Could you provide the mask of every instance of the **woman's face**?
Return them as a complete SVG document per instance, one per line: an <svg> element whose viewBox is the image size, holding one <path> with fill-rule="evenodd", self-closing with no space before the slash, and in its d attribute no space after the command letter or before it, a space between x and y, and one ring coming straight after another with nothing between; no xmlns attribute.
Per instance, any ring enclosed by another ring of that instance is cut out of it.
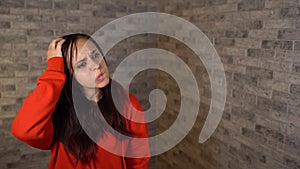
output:
<svg viewBox="0 0 300 169"><path fill-rule="evenodd" d="M77 40L76 44L78 53L76 58L75 56L72 62L72 63L74 70L74 76L80 85L81 85L86 88L102 88L106 86L109 82L109 74L107 66L105 61L103 57L100 52L92 41L85 39L81 39L83 38Z"/></svg>

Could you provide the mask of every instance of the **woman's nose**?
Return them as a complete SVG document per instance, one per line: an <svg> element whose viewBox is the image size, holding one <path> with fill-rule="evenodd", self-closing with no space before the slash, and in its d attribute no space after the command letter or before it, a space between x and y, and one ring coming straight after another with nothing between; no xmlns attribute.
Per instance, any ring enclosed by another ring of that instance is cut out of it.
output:
<svg viewBox="0 0 300 169"><path fill-rule="evenodd" d="M100 64L95 62L91 60L90 62L91 64L90 68L93 72L94 71L98 69L100 69Z"/></svg>

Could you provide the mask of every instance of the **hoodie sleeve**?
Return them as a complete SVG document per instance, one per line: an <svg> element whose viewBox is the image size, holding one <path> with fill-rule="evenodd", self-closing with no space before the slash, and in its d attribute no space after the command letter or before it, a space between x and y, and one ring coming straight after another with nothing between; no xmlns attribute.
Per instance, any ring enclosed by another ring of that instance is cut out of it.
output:
<svg viewBox="0 0 300 169"><path fill-rule="evenodd" d="M148 139L148 129L144 113L142 108L138 100L134 95L130 94L130 100L134 108L138 110L141 112L135 111L133 110L135 109L129 109L129 114L127 118L132 119L138 120L140 122L136 122L129 120L128 121L129 130L134 134L133 139L130 140L127 148L126 153L133 157L135 156L139 158L131 158L125 157L126 165L127 169L148 169L148 165L150 158L150 153Z"/></svg>
<svg viewBox="0 0 300 169"><path fill-rule="evenodd" d="M59 57L53 57L48 60L48 65L46 69L43 73L38 79L36 83L36 87L25 99L15 118L12 123L11 130L12 134L17 138L33 147L41 149L49 149L52 142L53 136L53 131L54 131L51 117L55 109L55 107L65 82L64 65L63 58Z"/></svg>

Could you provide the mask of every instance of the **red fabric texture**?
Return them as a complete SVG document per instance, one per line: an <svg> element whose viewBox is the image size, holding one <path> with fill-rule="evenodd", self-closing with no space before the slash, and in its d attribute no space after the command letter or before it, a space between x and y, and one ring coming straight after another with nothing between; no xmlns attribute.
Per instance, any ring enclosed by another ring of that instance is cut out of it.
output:
<svg viewBox="0 0 300 169"><path fill-rule="evenodd" d="M33 147L45 150L51 150L51 157L48 169L74 169L74 167L76 160L72 154L64 148L64 145L58 141L52 144L54 130L51 117L53 113L66 79L64 72L64 67L63 58L59 57L54 57L49 59L47 68L37 81L37 86L27 97L24 101L22 106L18 112L12 124L11 132L15 137ZM148 141L138 141L130 140L124 141L117 140L111 133L106 133L104 140L99 140L99 142L103 141L106 143L111 143L107 146L112 146L123 149L121 150L124 154L126 150L130 154L135 154L136 151L139 154L143 153L149 157L135 158L129 158L112 153L99 146L95 158L88 164L84 164L79 161L76 169L147 169L150 158ZM148 134L146 123L137 123L127 119L126 123L128 127L133 133L137 133L141 136L147 138ZM133 95L129 94L130 101L135 108L141 111L143 110L137 98ZM136 112L128 106L127 112L125 112L126 117L131 117L135 116Z"/></svg>

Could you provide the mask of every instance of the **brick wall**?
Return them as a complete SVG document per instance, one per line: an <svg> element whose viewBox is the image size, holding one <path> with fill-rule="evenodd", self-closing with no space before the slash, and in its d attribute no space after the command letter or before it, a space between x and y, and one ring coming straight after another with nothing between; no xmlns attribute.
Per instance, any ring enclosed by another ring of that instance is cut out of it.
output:
<svg viewBox="0 0 300 169"><path fill-rule="evenodd" d="M192 70L198 83L201 96L201 102L199 114L195 125L186 138L170 151L154 157L151 162L151 168L205 168L209 169L230 168L236 169L241 168L300 168L300 136L300 117L299 112L300 94L300 27L299 12L300 2L296 0L201 0L143 1L139 0L127 1L115 0L111 1L89 0L1 0L0 5L0 58L0 113L0 132L3 136L0 143L0 168L47 168L50 152L37 150L28 146L12 137L10 130L11 122L26 96L34 89L36 80L46 67L46 58L45 53L50 40L55 37L65 34L80 32L91 34L108 22L131 13L147 11L160 11L176 15L188 20L197 26L206 34L217 50L224 65L227 83L228 94L225 110L221 121L217 129L211 138L203 144L198 144L198 138L209 108L211 95L210 84L206 70L203 64L189 48L175 39L160 35L140 35L126 39L113 48L107 55L111 73L123 58L135 51L150 47L156 47L168 50L178 55ZM148 70L139 73L134 80L130 90L137 95L145 109L149 107L148 96L150 91L155 88L159 88L166 92L168 100L167 107L163 115L153 123L150 124L151 134L155 135L167 129L175 120L179 111L180 95L179 90L175 80L165 72L154 70Z"/></svg>
<svg viewBox="0 0 300 169"><path fill-rule="evenodd" d="M299 15L300 3L296 0L197 0L193 1L182 1L175 4L171 3L163 7L164 11L183 17L199 27L208 37L214 45L220 56L225 70L228 92L226 105L222 119L217 129L210 139L203 144L198 144L198 138L209 109L211 95L210 82L206 71L201 61L197 60L194 53L180 42L171 38L161 38L158 46L166 48L181 57L192 70L198 81L201 101L199 116L194 127L185 139L174 148L155 158L161 162L156 163L158 168L202 168L213 169L228 168L232 169L245 168L263 169L268 168L300 168L300 122L300 106L299 84L300 80L299 67L300 56L299 43L300 38ZM162 72L158 83L159 87L169 91L167 95L171 101L166 110L167 115L158 120L158 127L160 132L168 128L175 120L178 114L178 104L180 100L179 88L173 80L169 80L169 76Z"/></svg>
<svg viewBox="0 0 300 169"><path fill-rule="evenodd" d="M50 152L32 148L14 138L10 132L11 123L26 96L35 88L35 83L37 79L45 69L47 64L46 53L49 42L55 37L72 33L83 33L92 34L103 25L115 19L128 14L156 9L157 4L154 2L141 1L99 0L2 0L0 3L0 69L0 129L1 136L0 147L0 169L12 168L35 169L47 168L49 161ZM142 35L121 42L110 51L107 56L112 73L115 67L125 56L134 51L143 48L143 44L154 47L156 46L156 39ZM139 86L145 85L145 82L141 82L141 77L145 76L144 72L134 80L132 90L142 101L143 98L140 93L147 90L143 87L138 87L142 90L135 89L134 85ZM143 106L147 105L143 102ZM151 85L151 83L146 84Z"/></svg>

